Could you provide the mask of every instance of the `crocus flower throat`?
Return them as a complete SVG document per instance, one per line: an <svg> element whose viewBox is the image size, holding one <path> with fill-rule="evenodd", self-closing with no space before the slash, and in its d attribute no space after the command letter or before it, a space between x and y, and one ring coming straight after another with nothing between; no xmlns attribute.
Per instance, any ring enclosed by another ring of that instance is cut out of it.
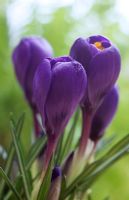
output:
<svg viewBox="0 0 129 200"><path fill-rule="evenodd" d="M89 43L94 45L97 49L101 50L105 50L103 49L110 47L111 45L108 39L105 38L99 35L97 36L93 36L89 37Z"/></svg>

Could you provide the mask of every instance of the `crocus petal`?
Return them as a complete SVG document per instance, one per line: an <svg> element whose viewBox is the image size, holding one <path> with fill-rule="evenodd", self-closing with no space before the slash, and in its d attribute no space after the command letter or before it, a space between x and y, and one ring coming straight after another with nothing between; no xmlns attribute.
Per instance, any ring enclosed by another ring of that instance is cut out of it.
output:
<svg viewBox="0 0 129 200"><path fill-rule="evenodd" d="M109 42L110 44L110 42L106 37L99 35L93 35L95 36L91 36L87 39L89 43L94 44L96 41L101 42Z"/></svg>
<svg viewBox="0 0 129 200"><path fill-rule="evenodd" d="M30 75L26 77L26 81L25 85L26 89L26 95L31 98L32 96L32 91L33 79L35 72L37 68L37 67L44 58L52 56L52 49L48 42L44 39L38 38L36 39L32 37L29 41L30 42L31 50L31 59L29 65L27 74Z"/></svg>
<svg viewBox="0 0 129 200"><path fill-rule="evenodd" d="M87 69L88 83L88 94L89 102L91 103L91 107L93 107L93 110L98 105L101 98L105 96L110 89L112 88L118 77L120 72L120 66L121 64L119 51L114 47L112 45L111 47L102 51L94 57Z"/></svg>
<svg viewBox="0 0 129 200"><path fill-rule="evenodd" d="M98 109L95 114L93 118L91 129L90 138L91 140L95 141L97 140L103 135L104 131L111 122L113 118L114 117L117 110L119 99L119 95L117 87L113 87L110 92L106 95L103 102Z"/></svg>
<svg viewBox="0 0 129 200"><path fill-rule="evenodd" d="M36 103L39 113L41 113L42 117L43 125L45 122L45 118L44 107L48 93L49 89L50 89L52 73L51 72L51 67L50 63L48 59L44 59L44 60L38 67L36 73L34 77L33 84L33 98L34 100L32 101L36 102Z"/></svg>
<svg viewBox="0 0 129 200"><path fill-rule="evenodd" d="M25 93L25 95L32 107L33 103L32 100L32 96L33 78L37 67L44 58L52 56L53 53L50 45L46 40L39 37L25 37L27 38L23 38L16 48L14 50L12 58L13 60L14 65L17 78L22 86L23 89Z"/></svg>
<svg viewBox="0 0 129 200"><path fill-rule="evenodd" d="M86 74L82 65L75 61L71 61L73 62L57 62L52 70L52 80L51 85L45 107L46 109L46 115L49 122L49 126L50 126L54 133L58 134L62 132L71 116L75 110L82 98L86 89Z"/></svg>
<svg viewBox="0 0 129 200"><path fill-rule="evenodd" d="M70 52L70 56L74 59L81 63L86 70L87 68L87 67L92 59L93 56L97 54L95 53L98 53L98 51L95 46L89 44L87 40L82 38L78 38L74 43L71 48Z"/></svg>
<svg viewBox="0 0 129 200"><path fill-rule="evenodd" d="M25 81L28 68L29 63L30 61L31 55L30 48L30 44L28 40L22 39L18 46L17 46L13 52L13 53L12 57L15 69L16 75L17 78L23 88L24 88Z"/></svg>

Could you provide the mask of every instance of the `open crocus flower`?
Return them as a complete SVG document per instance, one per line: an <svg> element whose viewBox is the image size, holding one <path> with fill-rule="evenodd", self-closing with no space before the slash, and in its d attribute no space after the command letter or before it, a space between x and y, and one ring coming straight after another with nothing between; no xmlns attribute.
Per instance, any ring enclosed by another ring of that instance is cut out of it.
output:
<svg viewBox="0 0 129 200"><path fill-rule="evenodd" d="M34 96L37 107L42 116L43 126L45 127L48 138L48 143L46 151L46 160L46 167L50 159L51 155L55 148L58 141L59 136L63 131L68 122L84 95L86 88L87 79L85 71L81 64L69 57L61 57L57 58L51 59L46 59L41 63L37 69L34 79Z"/></svg>
<svg viewBox="0 0 129 200"><path fill-rule="evenodd" d="M99 35L95 35L97 36L92 36L86 39L84 39L80 38L75 41L70 51L70 53L71 57L72 57L83 65L86 71L87 75L87 89L82 103L83 125L79 151L82 153L85 151L87 142L89 137L92 119L93 115L102 102L107 93L109 92L114 85L118 77L120 72L121 62L119 50L113 45L111 41L104 37Z"/></svg>
<svg viewBox="0 0 129 200"><path fill-rule="evenodd" d="M109 93L105 97L103 102L97 110L93 118L92 123L90 135L90 139L95 142L97 142L103 135L105 130L111 122L113 118L114 117L117 110L119 100L119 96L117 87L113 87Z"/></svg>
<svg viewBox="0 0 129 200"><path fill-rule="evenodd" d="M118 50L111 42L111 41L104 37L99 35L95 36L92 36L86 39L84 39L80 38L75 41L71 49L70 53L71 57L72 57L83 65L87 73L88 85L87 90L84 101L84 104L87 108L87 110L96 110L103 98L113 86L115 83L118 77L119 76L121 63L120 54Z"/></svg>
<svg viewBox="0 0 129 200"><path fill-rule="evenodd" d="M13 53L12 58L16 75L17 78L25 94L26 98L28 101L34 113L34 119L35 117L34 123L35 121L35 128L38 135L38 125L36 121L35 114L37 111L35 104L32 97L32 88L33 78L37 67L44 58L52 56L53 53L52 48L48 42L46 40L39 37L25 37L27 38L23 38L14 50Z"/></svg>

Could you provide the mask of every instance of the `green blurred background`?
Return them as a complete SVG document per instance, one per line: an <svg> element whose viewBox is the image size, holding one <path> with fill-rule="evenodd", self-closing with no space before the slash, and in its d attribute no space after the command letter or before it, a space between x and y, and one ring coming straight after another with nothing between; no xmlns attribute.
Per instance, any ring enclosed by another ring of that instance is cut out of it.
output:
<svg viewBox="0 0 129 200"><path fill-rule="evenodd" d="M113 122L107 131L107 135L116 134L120 138L129 132L129 65L129 5L129 1L127 0L82 0L28 0L0 0L0 146L0 153L2 150L2 146L6 151L9 146L11 138L10 133L9 120L10 112L13 112L16 117L20 115L24 110L26 113L26 118L22 138L23 144L26 151L30 145L32 129L32 122L31 111L26 102L22 91L16 80L11 61L11 56L12 50L22 37L28 35L39 35L44 37L49 40L54 50L55 56L65 55L69 53L69 49L71 45L77 37L87 37L94 34L102 34L109 38L119 47L122 58L122 71L118 82L120 93L120 102L117 114ZM126 157L117 163L102 176L93 187L93 200L101 200L110 194L112 200L129 200L129 157ZM1 166L3 163L2 155L0 156Z"/></svg>

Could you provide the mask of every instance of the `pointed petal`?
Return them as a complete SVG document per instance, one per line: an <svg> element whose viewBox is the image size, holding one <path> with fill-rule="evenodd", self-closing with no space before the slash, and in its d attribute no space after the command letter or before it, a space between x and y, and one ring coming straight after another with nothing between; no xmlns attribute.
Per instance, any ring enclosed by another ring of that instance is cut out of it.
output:
<svg viewBox="0 0 129 200"><path fill-rule="evenodd" d="M113 86L115 83L118 77L119 76L121 63L119 51L115 48L117 47L110 46L112 47L106 49L102 51L94 57L89 66L87 70L88 82L88 95L89 101L90 101L92 106L95 107L99 104L98 103Z"/></svg>
<svg viewBox="0 0 129 200"><path fill-rule="evenodd" d="M89 43L88 41L82 38L78 38L74 43L71 48L70 52L70 56L79 62L83 65L86 70L89 64L92 59L93 56L97 53L98 53L98 51L95 46L94 46L90 44Z"/></svg>
<svg viewBox="0 0 129 200"><path fill-rule="evenodd" d="M15 70L16 75L18 80L24 89L25 80L27 71L31 56L30 49L30 44L28 40L22 39L18 46L14 49L12 57L13 62Z"/></svg>
<svg viewBox="0 0 129 200"><path fill-rule="evenodd" d="M33 100L36 104L38 109L42 116L43 122L44 125L45 123L45 115L44 108L46 101L49 89L50 89L52 73L51 72L51 67L50 63L48 59L44 59L44 60L38 67L36 73L34 77L33 84Z"/></svg>
<svg viewBox="0 0 129 200"><path fill-rule="evenodd" d="M94 141L98 139L103 135L104 131L111 122L113 118L114 117L117 110L119 99L119 95L117 87L113 87L110 92L106 95L102 103L96 112L93 118L91 129L90 138Z"/></svg>
<svg viewBox="0 0 129 200"><path fill-rule="evenodd" d="M25 85L26 91L26 95L28 98L32 98L32 92L33 78L36 70L38 66L43 60L44 59L48 57L52 56L53 52L52 53L52 49L50 45L46 40L39 37L32 37L29 39L31 54L31 59L29 64L28 69L26 76L26 81Z"/></svg>

